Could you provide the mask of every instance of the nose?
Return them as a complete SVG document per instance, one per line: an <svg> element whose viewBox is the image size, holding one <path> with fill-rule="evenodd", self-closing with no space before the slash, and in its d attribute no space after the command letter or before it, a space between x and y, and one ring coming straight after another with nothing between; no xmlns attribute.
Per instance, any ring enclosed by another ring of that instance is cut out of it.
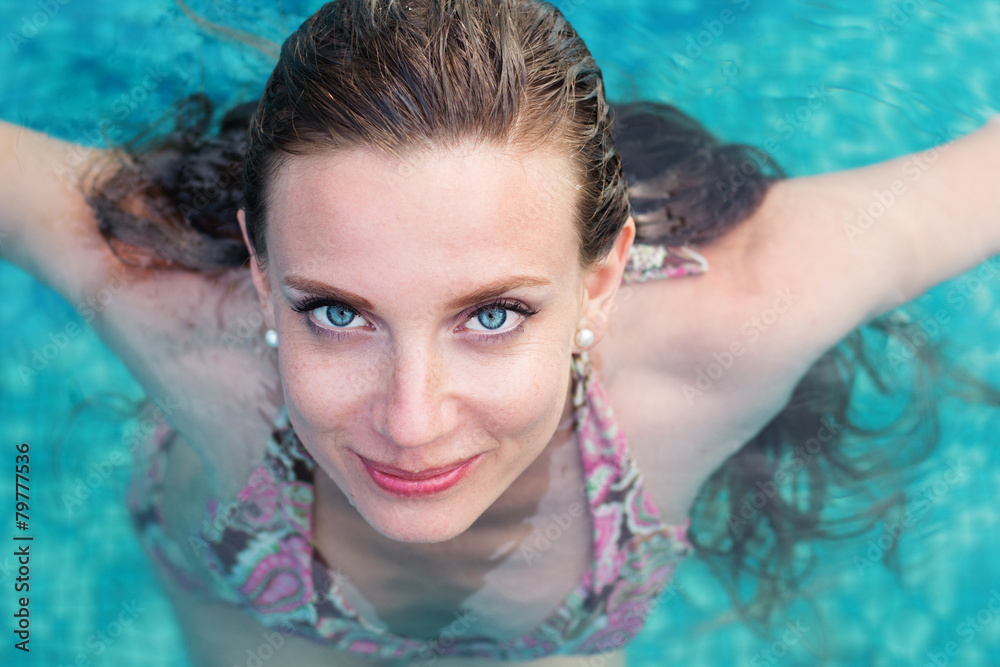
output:
<svg viewBox="0 0 1000 667"><path fill-rule="evenodd" d="M397 346L388 360L386 390L381 400L380 419L375 419L379 432L398 446L406 448L416 448L430 444L440 439L450 431L455 423L454 414L455 407L449 397L447 389L447 379L440 356L433 347Z"/></svg>

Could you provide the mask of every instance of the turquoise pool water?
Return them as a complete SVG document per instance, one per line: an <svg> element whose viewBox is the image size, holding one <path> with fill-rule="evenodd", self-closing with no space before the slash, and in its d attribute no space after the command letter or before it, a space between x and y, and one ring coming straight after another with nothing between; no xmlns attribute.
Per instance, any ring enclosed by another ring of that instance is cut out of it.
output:
<svg viewBox="0 0 1000 667"><path fill-rule="evenodd" d="M941 137L971 130L1000 105L1000 3L984 0L948 4L926 0L856 2L773 0L566 0L559 2L603 64L613 99L652 98L676 103L726 139L773 146L773 155L793 176L853 167L934 145ZM32 637L30 658L13 650L10 631L14 606L11 522L0 528L0 613L5 619L0 664L185 667L177 626L130 529L123 501L128 474L125 424L106 412L86 411L69 427L71 408L90 397L112 391L138 397L140 389L90 330L59 337L80 320L72 306L10 265L0 265L0 320L4 329L0 371L0 450L12 456L15 442L32 444ZM903 576L858 565L878 543L881 531L826 547L821 566L808 584L813 602L782 610L770 637L757 637L735 618L723 590L696 559L685 563L676 575L677 594L665 599L629 651L630 665L1000 665L1000 616L988 608L995 591L1000 591L1000 471L999 414L955 403L948 406L942 445L911 483L911 492L924 500L918 521L897 540ZM204 88L221 104L257 95L271 66L268 57L199 32L171 0L44 0L37 2L0 1L0 117L85 143L122 140L158 117L170 99ZM949 315L934 338L947 341L955 360L1000 383L1000 276L982 267L932 289L921 304ZM209 18L280 42L319 2L192 0L192 8ZM38 374L26 379L18 370L51 343L59 347ZM3 480L2 508L12 507L10 478Z"/></svg>

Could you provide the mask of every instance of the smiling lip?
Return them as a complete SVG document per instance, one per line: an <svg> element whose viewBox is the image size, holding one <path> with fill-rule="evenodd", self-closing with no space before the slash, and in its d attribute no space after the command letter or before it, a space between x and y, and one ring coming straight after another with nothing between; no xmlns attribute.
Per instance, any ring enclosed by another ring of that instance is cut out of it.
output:
<svg viewBox="0 0 1000 667"><path fill-rule="evenodd" d="M477 455L469 459L442 467L415 472L406 471L371 461L358 455L365 469L373 481L382 489L398 496L410 498L427 496L439 493L456 485L469 473L481 456Z"/></svg>

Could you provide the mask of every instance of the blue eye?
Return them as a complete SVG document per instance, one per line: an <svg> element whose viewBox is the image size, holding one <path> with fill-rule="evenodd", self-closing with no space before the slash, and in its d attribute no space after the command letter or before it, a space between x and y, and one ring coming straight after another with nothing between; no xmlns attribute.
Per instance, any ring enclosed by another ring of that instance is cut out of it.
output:
<svg viewBox="0 0 1000 667"><path fill-rule="evenodd" d="M317 298L293 304L292 309L303 314L305 323L315 334L334 337L339 340L352 337L352 332L368 329L374 330L372 326L359 311L345 304ZM502 342L520 333L526 320L538 312L517 301L504 299L484 306L469 315L465 327L472 332L478 332L478 339L484 342Z"/></svg>
<svg viewBox="0 0 1000 667"><path fill-rule="evenodd" d="M357 314L354 310L342 305L336 305L334 306L328 306L323 309L317 309L325 312L327 319L333 326L340 327L346 327L354 320Z"/></svg>
<svg viewBox="0 0 1000 667"><path fill-rule="evenodd" d="M523 328L524 322L538 312L515 300L504 299L484 306L470 314L466 327L471 331L478 332L479 339L488 342L502 342L519 333Z"/></svg>
<svg viewBox="0 0 1000 667"><path fill-rule="evenodd" d="M333 301L320 297L311 297L299 302L293 302L290 307L296 312L302 314L304 324L316 335L326 336L339 340L352 337L355 332L367 329L373 329L371 325L358 310L344 303Z"/></svg>
<svg viewBox="0 0 1000 667"><path fill-rule="evenodd" d="M507 319L507 309L498 307L480 312L477 317L478 322L484 327L489 330L496 330L503 326Z"/></svg>
<svg viewBox="0 0 1000 667"><path fill-rule="evenodd" d="M336 329L349 330L364 328L368 323L355 309L343 304L321 304L302 311L307 313L307 316L311 314L311 319L318 323L319 327L328 331Z"/></svg>

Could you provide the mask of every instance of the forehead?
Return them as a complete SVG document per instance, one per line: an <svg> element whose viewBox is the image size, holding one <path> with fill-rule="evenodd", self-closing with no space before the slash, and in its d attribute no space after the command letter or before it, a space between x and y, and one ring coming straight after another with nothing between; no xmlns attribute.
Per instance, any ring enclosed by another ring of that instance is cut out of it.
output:
<svg viewBox="0 0 1000 667"><path fill-rule="evenodd" d="M513 155L490 149L465 147L424 151L399 158L370 149L292 157L279 169L270 196L267 236L269 263L285 275L292 273L321 280L342 281L349 277L358 287L381 276L412 282L417 276L424 284L433 278L485 282L490 278L530 271L552 274L567 271L577 258L579 243L576 230L577 181L570 157L547 152L533 152Z"/></svg>

